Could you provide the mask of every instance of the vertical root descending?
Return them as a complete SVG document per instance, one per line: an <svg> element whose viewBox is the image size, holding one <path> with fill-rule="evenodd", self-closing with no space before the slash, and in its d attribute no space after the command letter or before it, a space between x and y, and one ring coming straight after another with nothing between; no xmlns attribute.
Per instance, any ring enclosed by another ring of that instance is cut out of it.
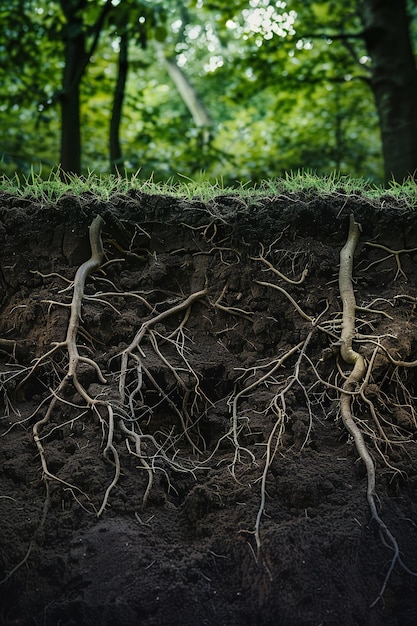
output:
<svg viewBox="0 0 417 626"><path fill-rule="evenodd" d="M382 536L383 541L393 552L393 556L379 593L371 606L372 607L382 598L388 581L397 562L408 572L412 573L402 562L400 557L398 543L378 513L375 498L375 466L364 439L362 433L356 423L351 409L352 397L351 392L355 391L365 375L366 368L365 361L362 355L353 349L352 344L355 331L355 321L356 301L352 283L352 273L354 253L360 236L361 228L351 215L347 241L340 254L339 287L343 310L340 353L344 361L353 367L344 384L340 399L341 416L345 427L352 437L357 451L365 466L367 475L367 499L371 513L371 517L377 525Z"/></svg>
<svg viewBox="0 0 417 626"><path fill-rule="evenodd" d="M94 402L79 382L77 376L77 369L80 362L91 361L79 355L77 344L77 336L81 314L81 309L86 279L91 274L99 268L102 262L104 254L101 233L104 222L103 218L99 215L94 218L90 226L89 233L91 252L90 258L79 267L75 275L70 317L65 340L55 346L54 350L59 346L67 349L69 361L67 371L54 394L45 416L33 425L33 435L41 460L44 479L54 479L74 489L74 487L50 473L47 466L46 458L40 435L41 430L48 422L58 400L58 393L63 391L70 381L90 407ZM98 371L100 380L106 382L95 362L94 367Z"/></svg>

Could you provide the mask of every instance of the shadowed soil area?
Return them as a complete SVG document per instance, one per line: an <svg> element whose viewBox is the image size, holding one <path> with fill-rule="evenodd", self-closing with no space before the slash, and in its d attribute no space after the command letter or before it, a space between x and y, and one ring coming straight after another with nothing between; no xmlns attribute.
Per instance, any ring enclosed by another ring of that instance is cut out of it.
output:
<svg viewBox="0 0 417 626"><path fill-rule="evenodd" d="M93 194L41 202L0 194L0 623L24 626L80 625L127 626L222 625L317 626L322 625L411 626L417 623L417 577L406 569L417 571L417 369L408 366L417 358L417 219L414 211L388 195L373 201L343 193L319 196L302 192L269 198L221 196L206 202L136 192L100 201ZM367 500L367 472L340 417L340 393L350 368L340 357L341 300L338 286L339 254L346 241L351 213L362 228L352 267L357 308L355 347L366 359L368 376L361 393L352 394L352 409L375 465L378 512L401 550L387 581L394 549L371 516ZM89 228L97 214L105 220L101 234L104 250L101 267L86 278L76 342L79 357L75 376L67 376L71 356L67 336L76 271L90 258ZM386 581L383 597L373 605Z"/></svg>

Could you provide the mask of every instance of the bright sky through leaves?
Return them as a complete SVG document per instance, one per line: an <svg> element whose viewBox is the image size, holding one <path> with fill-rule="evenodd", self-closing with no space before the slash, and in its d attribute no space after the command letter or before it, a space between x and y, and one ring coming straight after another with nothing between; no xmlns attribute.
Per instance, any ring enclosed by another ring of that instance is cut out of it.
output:
<svg viewBox="0 0 417 626"><path fill-rule="evenodd" d="M236 35L245 39L253 34L257 34L266 39L271 39L275 35L282 37L295 34L294 25L297 15L294 10L286 11L286 2L279 0L274 5L270 4L268 0L250 0L250 9L243 9L241 16L241 20L237 21L237 19L229 20L225 23L228 29L236 31Z"/></svg>

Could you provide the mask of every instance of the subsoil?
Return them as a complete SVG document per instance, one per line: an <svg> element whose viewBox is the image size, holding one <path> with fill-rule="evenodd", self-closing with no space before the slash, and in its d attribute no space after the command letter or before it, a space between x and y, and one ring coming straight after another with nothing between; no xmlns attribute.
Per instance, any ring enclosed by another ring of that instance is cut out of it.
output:
<svg viewBox="0 0 417 626"><path fill-rule="evenodd" d="M394 554L371 517L366 497L366 471L339 415L340 386L350 369L338 356L341 302L338 287L339 254L346 241L351 213L363 228L354 261L353 277L358 309L356 347L370 362L378 340L395 359L416 360L417 222L415 211L387 194L373 201L341 192L322 196L306 192L261 198L219 196L207 202L133 192L104 201L91 194L33 201L2 193L0 197L0 577L1 622L8 625L167 625L312 625L412 626L417 623L417 578L396 563L381 600L375 604ZM416 369L394 366L383 349L377 352L366 391L380 427L366 402L356 397L352 407L375 463L379 513L398 542L402 560L411 570L417 570L417 486ZM118 419L160 444L157 451L145 442L139 458L116 423L113 442L120 459L121 477L109 492L104 512L97 514L115 474L114 455L103 455L109 430L105 414L90 409L72 384L57 392L69 363L65 346L41 358L66 337L74 275L90 255L89 226L96 215L103 216L104 266L87 279L78 342L80 353L97 363L106 380L104 384L86 360L79 365L78 379L91 396L117 402L121 354L145 322L185 300L193 292L208 290L188 310L172 314L156 325L144 339L130 362L127 383L132 403ZM44 417L52 401L52 410L39 431L50 476L45 478L32 427ZM309 336L307 343L261 381L280 357ZM233 402L237 395L238 453L230 431ZM259 259L261 255L283 274L296 282L308 266L304 282L290 284ZM267 442L278 419L282 437L272 436L268 453ZM270 285L281 286L307 316L302 316L288 296ZM404 252L397 257L369 242ZM141 362L142 389L134 391ZM154 483L143 504L151 471ZM259 511L259 550L254 534ZM327 333L310 322L319 318ZM263 475L265 506L260 510Z"/></svg>

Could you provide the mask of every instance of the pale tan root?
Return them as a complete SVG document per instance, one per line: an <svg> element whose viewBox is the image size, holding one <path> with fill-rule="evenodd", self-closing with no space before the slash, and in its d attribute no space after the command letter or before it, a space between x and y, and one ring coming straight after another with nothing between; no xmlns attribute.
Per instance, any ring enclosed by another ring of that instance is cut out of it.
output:
<svg viewBox="0 0 417 626"><path fill-rule="evenodd" d="M344 391L341 395L340 400L341 416L345 427L352 437L357 451L365 466L367 475L367 500L370 508L372 520L376 523L383 537L385 543L394 553L378 596L370 606L374 606L382 597L389 579L397 562L410 573L409 569L404 566L400 557L398 543L377 511L375 489L376 482L375 475L375 466L361 431L357 425L351 410L351 392L359 386L365 374L366 368L363 356L352 348L352 344L355 332L355 318L356 302L352 282L353 257L360 235L360 226L351 215L347 241L340 253L339 288L342 301L343 314L340 352L344 361L354 367L343 385Z"/></svg>

